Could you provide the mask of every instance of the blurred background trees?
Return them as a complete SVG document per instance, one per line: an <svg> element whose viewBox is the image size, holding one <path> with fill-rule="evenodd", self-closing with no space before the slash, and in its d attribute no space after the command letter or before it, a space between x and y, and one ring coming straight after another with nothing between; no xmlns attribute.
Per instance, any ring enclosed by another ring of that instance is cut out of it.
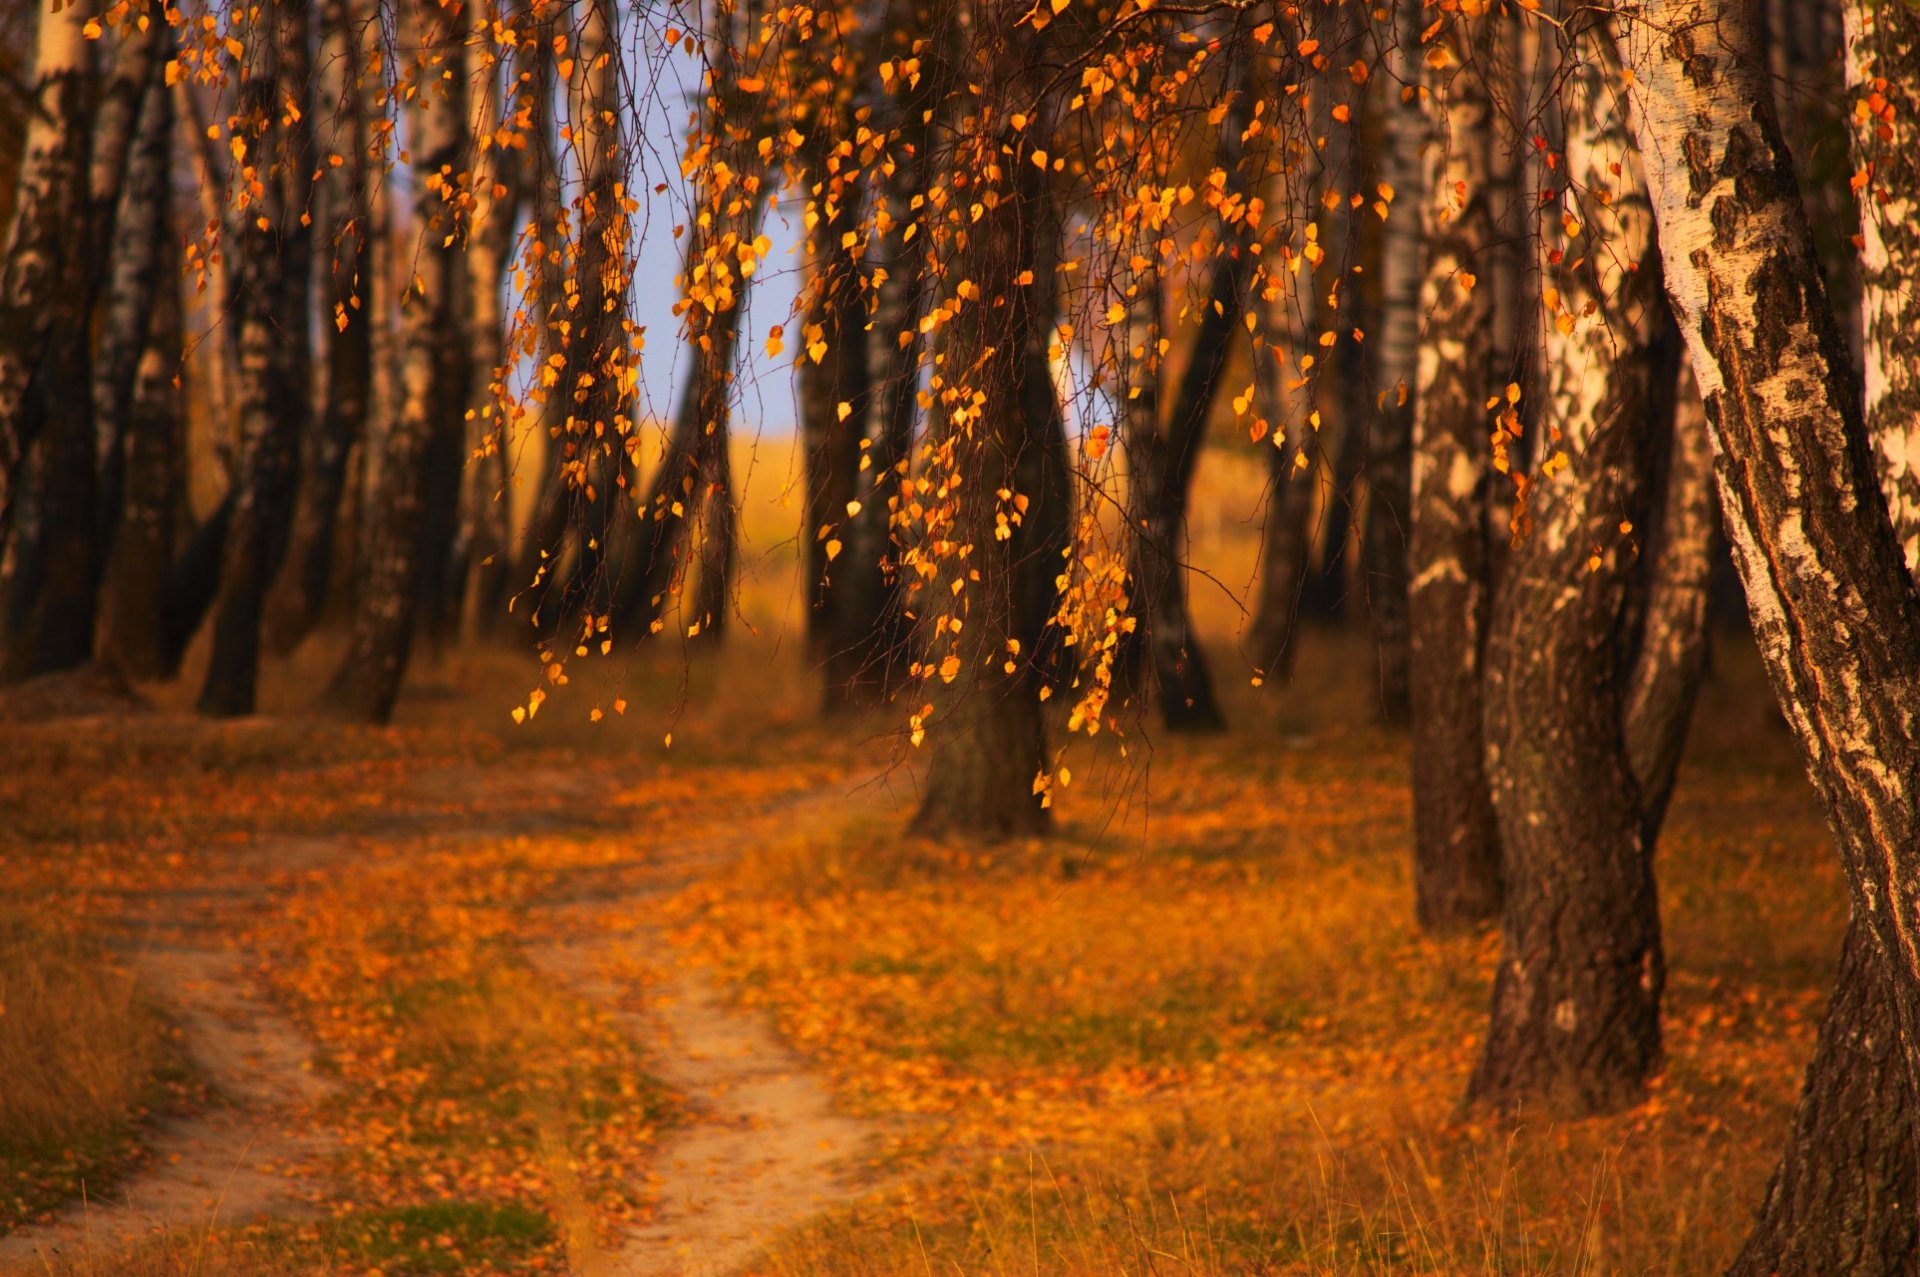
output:
<svg viewBox="0 0 1920 1277"><path fill-rule="evenodd" d="M1916 873L1914 498L1915 17L1901 4L1671 0L1610 13L1546 0L1312 0L1147 7L1130 0L902 0L816 7L735 0L664 11L607 0L288 0L167 10L134 1L0 10L0 207L6 227L0 345L0 677L16 681L91 665L131 681L195 674L206 715L251 714L262 658L326 644L337 669L316 710L385 722L421 652L456 641L518 644L539 671L532 714L568 666L650 641L716 642L735 613L744 436L794 426L797 588L825 712L880 711L905 751L927 744L920 828L972 836L1044 833L1068 736L1221 729L1220 680L1243 677L1283 695L1304 619L1351 646L1414 743L1414 911L1436 931L1499 922L1504 954L1472 1102L1596 1111L1635 1103L1660 1065L1661 945L1653 853L1708 649L1710 604L1742 594L1842 843L1860 915L1801 1114L1747 1271L1899 1271L1819 1259L1824 1218L1872 1219L1879 1255L1912 1238L1911 1086L1856 1087L1856 1060L1903 1079L1920 1021ZM1253 578L1222 584L1194 571L1188 543L1202 517L1258 521L1262 553ZM1255 507L1222 511L1193 479L1206 452L1257 451L1266 489ZM1198 632L1189 593L1224 586L1243 599L1239 634ZM754 347L750 300L783 274L799 298ZM649 332L636 317L670 257L676 332ZM648 343L681 351L671 387L647 375ZM1684 61L1688 41L1727 60L1718 72ZM1668 134L1702 147L1682 176Z"/></svg>

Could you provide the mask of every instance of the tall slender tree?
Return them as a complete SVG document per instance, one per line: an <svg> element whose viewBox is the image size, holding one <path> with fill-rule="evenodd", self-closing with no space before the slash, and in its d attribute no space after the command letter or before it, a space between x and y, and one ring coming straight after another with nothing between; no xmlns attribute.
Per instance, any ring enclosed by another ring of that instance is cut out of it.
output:
<svg viewBox="0 0 1920 1277"><path fill-rule="evenodd" d="M1416 912L1423 927L1446 929L1492 917L1500 903L1498 832L1485 769L1482 723L1482 678L1490 599L1486 506L1491 463L1486 397L1496 381L1494 336L1495 290L1479 281L1493 264L1488 251L1494 237L1490 160L1494 124L1484 68L1466 53L1495 18L1463 16L1435 35L1428 58L1429 102L1436 136L1430 148L1426 203L1427 267L1421 294L1429 335L1420 348L1413 443L1413 523L1409 547Z"/></svg>
<svg viewBox="0 0 1920 1277"><path fill-rule="evenodd" d="M450 436L457 453L469 380L458 342L448 342L446 332L457 329L463 291L458 219L458 175L465 150L467 70L454 7L424 3L408 13L407 46L418 51L410 73L414 87L406 108L415 186L415 223L420 240L413 258L414 285L401 298L400 404L397 418L383 434L378 485L372 494L364 579L356 600L350 646L329 691L330 704L348 715L383 723L392 713L420 619L426 559L436 548L429 537L435 464L443 464Z"/></svg>
<svg viewBox="0 0 1920 1277"><path fill-rule="evenodd" d="M102 526L113 531L102 572L100 657L129 675L153 678L168 672L164 646L165 583L171 559L181 486L180 411L175 381L181 364L180 235L172 210L173 111L171 94L157 66L150 69L120 204L111 275L101 323L93 391L99 438L114 458L116 508Z"/></svg>
<svg viewBox="0 0 1920 1277"><path fill-rule="evenodd" d="M1384 144L1381 178L1391 195L1383 227L1379 269L1381 300L1377 334L1371 339L1375 387L1367 477L1369 501L1363 532L1363 564L1368 605L1375 635L1381 714L1388 722L1405 723L1410 713L1407 544L1410 532L1411 458L1417 360L1421 323L1420 294L1424 268L1424 172L1420 152L1428 134L1427 115L1420 103L1423 61L1419 43L1423 24L1419 0L1394 0L1389 44L1383 56L1385 75L1375 78Z"/></svg>
<svg viewBox="0 0 1920 1277"><path fill-rule="evenodd" d="M1863 389L1826 295L1810 227L1771 103L1766 70L1748 8L1699 0L1649 0L1638 12L1615 16L1625 63L1634 75L1632 124L1647 167L1668 287L1707 410L1725 519L1764 662L1837 837L1857 920L1881 962L1880 978L1909 1088L1920 1073L1920 922L1913 895L1920 880L1920 751L1909 728L1920 708L1920 605L1881 493L1863 410ZM1831 1071L1809 1090L1787 1159L1829 1163L1833 1149L1817 1141L1866 1125ZM1844 1233L1833 1240L1865 1239L1846 1215L1826 1214ZM1863 980L1870 963L1844 964L1841 978ZM1826 1100L1838 1127L1808 1112ZM1875 1142L1886 1129L1872 1114Z"/></svg>
<svg viewBox="0 0 1920 1277"><path fill-rule="evenodd" d="M308 289L310 242L306 228L310 114L286 111L286 101L302 101L307 90L309 23L308 0L272 0L244 13L246 59L236 105L237 200L226 237L238 262L233 320L237 329L240 454L235 503L222 548L219 595L214 613L212 654L199 700L200 711L213 717L251 714L255 706L265 595L283 557L298 469L298 449L308 414Z"/></svg>
<svg viewBox="0 0 1920 1277"><path fill-rule="evenodd" d="M1856 913L1847 931L1834 984L1781 1161L1770 1182L1754 1228L1729 1274L1733 1277L1815 1272L1842 1277L1911 1277L1920 1271L1920 1162L1915 1153L1920 1110L1904 1056L1893 974L1868 922ZM1909 575L1915 572L1920 536L1920 490L1909 459L1920 435L1920 395L1914 394L1915 289L1920 283L1920 239L1905 214L1920 188L1920 164L1914 153L1920 108L1920 19L1901 6L1852 3L1846 8L1848 80L1867 110L1855 129L1855 159L1865 178L1861 206L1863 349L1866 428L1876 447L1880 481Z"/></svg>
<svg viewBox="0 0 1920 1277"><path fill-rule="evenodd" d="M1545 1099L1581 1112L1610 1110L1636 1099L1661 1058L1660 1010L1664 965L1648 829L1624 727L1634 636L1630 617L1641 530L1650 520L1654 472L1676 381L1677 343L1662 292L1652 213L1613 87L1620 79L1608 34L1589 20L1578 26L1564 95L1567 241L1551 295L1558 313L1546 336L1542 363L1549 381L1543 423L1560 446L1526 496L1532 529L1515 547L1494 613L1485 672L1487 768L1499 821L1504 891L1501 962L1496 972L1491 1027L1468 1092L1477 1101L1510 1105Z"/></svg>
<svg viewBox="0 0 1920 1277"><path fill-rule="evenodd" d="M352 449L364 438L372 388L374 329L381 311L371 249L374 188L387 179L384 157L370 155L377 102L385 89L378 52L372 45L380 30L358 0L322 0L315 100L322 140L314 215L326 264L318 302L326 320L323 330L326 367L324 390L312 427L302 436L300 469L285 564L269 601L267 619L272 646L286 652L302 640L321 618L335 573L335 553Z"/></svg>
<svg viewBox="0 0 1920 1277"><path fill-rule="evenodd" d="M1034 143L1013 126L1012 117L1037 87L1041 38L1019 0L965 0L962 6L968 43L962 75L981 90L956 119L945 174L972 177L977 219L958 207L934 232L949 247L938 379L933 387L927 464L914 493L928 511L925 543L911 548L907 560L924 562L932 571L910 603L925 631L922 665L936 690L933 752L915 825L921 832L1001 836L1041 831L1049 822L1035 783L1044 770L1044 731L1032 667L1012 646L1022 631L1012 545L1019 455L1032 444L1016 397L1027 334L1041 319L1025 280L1035 256ZM997 197L989 207L981 188Z"/></svg>
<svg viewBox="0 0 1920 1277"><path fill-rule="evenodd" d="M92 653L97 554L94 497L95 452L90 381L89 127L95 76L81 6L72 5L41 15L36 42L35 87L20 184L5 250L4 289L0 291L0 538L12 536L12 572L5 584L4 632L0 632L0 680L81 665Z"/></svg>

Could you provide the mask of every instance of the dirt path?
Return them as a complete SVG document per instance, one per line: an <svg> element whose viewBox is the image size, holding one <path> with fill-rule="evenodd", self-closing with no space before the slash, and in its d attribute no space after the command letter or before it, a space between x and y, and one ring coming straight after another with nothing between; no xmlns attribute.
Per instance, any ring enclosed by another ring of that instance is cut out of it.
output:
<svg viewBox="0 0 1920 1277"><path fill-rule="evenodd" d="M107 1254L163 1234L177 1235L267 1217L294 1218L309 1214L315 1189L302 1167L325 1148L309 1119L312 1105L324 1095L324 1085L311 1071L308 1045L298 1029L253 990L238 954L201 935L194 944L154 940L135 952L136 966L149 989L179 1022L193 1065L212 1087L217 1103L207 1111L163 1122L148 1141L151 1155L144 1167L94 1200L70 1208L48 1223L0 1237L0 1272L40 1273L56 1258Z"/></svg>
<svg viewBox="0 0 1920 1277"><path fill-rule="evenodd" d="M670 937L659 928L608 929L607 915L631 917L635 908L738 856L756 835L820 816L827 806L845 802L847 785L837 784L791 801L720 836L662 849L651 884L623 897L579 900L557 905L546 914L560 939L529 949L531 960L597 1004L612 1009L647 1048L657 1075L692 1104L694 1121L667 1134L647 1175L657 1204L653 1223L629 1235L617 1250L597 1257L591 1271L611 1277L718 1277L752 1260L779 1235L873 1187L856 1180L859 1158L875 1151L884 1126L836 1111L823 1080L773 1034L762 1015L729 1005L716 985L674 950ZM668 975L647 987L644 1007L635 1008L630 990L618 974L639 954Z"/></svg>
<svg viewBox="0 0 1920 1277"><path fill-rule="evenodd" d="M744 1265L779 1234L863 1191L850 1174L882 1128L837 1112L821 1079L775 1037L761 1016L731 1007L713 983L678 956L660 929L613 929L643 905L721 868L758 840L845 807L851 785L836 782L669 844L641 849L619 889L586 872L529 922L531 959L614 1016L650 1056L658 1076L687 1100L694 1120L669 1134L639 1177L657 1204L653 1222L611 1252L586 1258L586 1277L711 1277ZM54 1257L107 1254L161 1235L179 1236L263 1218L311 1218L321 1189L309 1169L329 1147L313 1111L326 1092L303 1034L257 990L227 939L299 875L357 855L353 837L270 838L240 848L216 887L123 896L123 946L155 998L178 1020L194 1067L219 1099L208 1111L163 1122L153 1133L145 1166L106 1194L39 1225L0 1238L0 1273L43 1273ZM483 770L455 769L427 778L422 794L489 795L485 809L443 837L484 839L579 826L585 798L575 778L542 777L529 788L545 805L518 802L514 781ZM630 977L637 955L664 974L636 1010Z"/></svg>

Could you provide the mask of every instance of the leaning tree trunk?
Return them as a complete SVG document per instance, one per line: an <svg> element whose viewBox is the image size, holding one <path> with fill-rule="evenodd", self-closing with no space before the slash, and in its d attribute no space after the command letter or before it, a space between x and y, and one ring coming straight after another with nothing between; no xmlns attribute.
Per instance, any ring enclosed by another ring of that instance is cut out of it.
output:
<svg viewBox="0 0 1920 1277"><path fill-rule="evenodd" d="M1915 1108L1896 1015L1887 993L1887 967L1869 931L1856 923L1848 928L1831 996L1780 1163L1772 1176L1755 1225L1727 1277L1911 1277L1920 1272L1920 1188L1915 1175Z"/></svg>
<svg viewBox="0 0 1920 1277"><path fill-rule="evenodd" d="M1770 1183L1752 1234L1730 1272L1733 1277L1911 1277L1920 1271L1920 1189L1916 1174L1917 1111L1892 992L1894 974L1868 927L1857 913L1847 933L1833 994L1820 1029L1783 1157ZM1911 459L1920 434L1920 397L1915 388L1915 287L1920 284L1920 237L1908 223L1920 173L1914 156L1916 108L1920 108L1920 19L1896 5L1854 5L1847 12L1848 74L1857 91L1877 93L1887 109L1865 120L1856 138L1860 167L1871 175L1862 202L1863 347L1867 433L1879 446L1880 480L1909 574L1920 542L1920 490Z"/></svg>
<svg viewBox="0 0 1920 1277"><path fill-rule="evenodd" d="M1808 223L1768 96L1768 85L1746 8L1689 0L1649 0L1636 15L1619 17L1625 59L1641 88L1632 95L1633 125L1648 167L1669 289L1701 388L1715 445L1722 504L1762 655L1838 839L1858 922L1876 942L1910 1087L1920 1071L1920 749L1911 727L1920 717L1920 606L1878 487L1860 388L1825 293Z"/></svg>
<svg viewBox="0 0 1920 1277"><path fill-rule="evenodd" d="M182 481L180 397L173 383L183 359L179 236L171 213L172 97L160 74L151 75L124 192L94 388L100 439L113 441L119 500L110 522L114 530L102 577L99 651L102 659L128 676L152 679L169 672L164 643L165 590Z"/></svg>
<svg viewBox="0 0 1920 1277"><path fill-rule="evenodd" d="M1035 782L1045 770L1043 722L1031 668L1009 650L1021 629L1010 521L1016 507L1000 494L1014 491L1027 420L1016 399L1029 326L1043 321L1019 275L1035 260L1032 219L1022 211L1021 187L1015 185L968 227L944 274L956 283L969 280L977 291L952 314L941 335L947 380L931 405L928 470L915 485L927 508L926 539L909 554L930 557L933 573L914 598L925 633L921 670L934 688L935 715L927 728L935 743L915 826L921 833L1002 836L1042 832L1049 822ZM1032 171L1027 140L1006 121L1006 105L1032 89L1039 39L1029 26L1020 25L1021 0L978 0L973 7L967 75L996 110L969 116L951 145L950 169L983 177L989 190L1003 153L1018 174Z"/></svg>
<svg viewBox="0 0 1920 1277"><path fill-rule="evenodd" d="M1394 192L1383 227L1380 267L1381 313L1373 348L1378 396L1371 417L1372 444L1368 460L1369 505L1363 530L1362 556L1376 648L1380 710L1385 721L1404 724L1410 715L1408 585L1408 548L1414 390L1421 325L1420 293L1424 267L1424 177L1420 153L1428 132L1418 96L1423 66L1419 38L1423 25L1419 0L1393 0L1393 43L1378 93L1384 119L1385 151L1382 177Z"/></svg>
<svg viewBox="0 0 1920 1277"><path fill-rule="evenodd" d="M313 426L301 439L300 477L292 516L286 561L268 603L267 622L271 646L284 653L297 646L320 620L335 570L335 550L350 453L365 432L372 382L372 335L384 291L376 288L370 241L372 186L385 179L385 165L369 159L369 119L374 109L360 80L372 50L367 43L367 17L353 0L323 0L316 100L324 129L332 130L326 148L344 163L320 165L315 218L329 263L321 298L327 366L324 397Z"/></svg>
<svg viewBox="0 0 1920 1277"><path fill-rule="evenodd" d="M88 107L91 49L83 34L84 7L76 5L40 17L34 93L12 226L7 237L0 293L0 545L19 520L0 645L0 680L78 665L91 655L94 564L92 403L83 389L89 382L88 279ZM37 445L40 456L32 469L39 488L28 511L15 510L28 449Z"/></svg>
<svg viewBox="0 0 1920 1277"><path fill-rule="evenodd" d="M416 283L402 298L399 417L384 434L378 486L372 494L361 587L356 601L350 646L329 692L329 704L345 715L375 722L387 722L396 702L424 602L420 589L432 545L429 536L435 465L442 464L450 436L458 449L468 372L444 334L456 327L463 286L452 190L432 180L461 159L466 126L465 79L450 25L424 4L409 20L409 35L421 49L447 48L453 74L422 86L407 102L410 149L416 177L416 229L420 240L411 260Z"/></svg>
<svg viewBox="0 0 1920 1277"><path fill-rule="evenodd" d="M1625 711L1626 746L1638 787L1649 847L1658 838L1676 779L1708 653L1708 609L1712 571L1724 548L1720 539L1712 470L1712 451L1699 393L1690 373L1683 366L1675 392L1653 518L1646 532L1643 557L1644 593L1635 660L1627 691Z"/></svg>
<svg viewBox="0 0 1920 1277"><path fill-rule="evenodd" d="M265 596L284 554L298 464L298 446L308 414L307 288L309 242L300 222L307 214L305 191L309 156L303 126L286 111L287 94L306 92L306 0L275 0L249 12L247 73L238 95L239 139L253 165L264 171L260 184L234 218L230 240L239 263L236 284L240 452L238 496L225 539L210 663L198 704L201 713L222 717L250 714L254 711Z"/></svg>
<svg viewBox="0 0 1920 1277"><path fill-rule="evenodd" d="M1461 18L1433 41L1428 70L1436 140L1431 147L1425 221L1430 252L1420 299L1429 337L1419 351L1413 447L1413 522L1409 548L1416 913L1422 926L1440 931L1495 916L1501 897L1498 833L1485 767L1482 722L1482 670L1489 606L1486 502L1490 470L1489 415L1483 405L1493 379L1494 288L1474 286L1474 275L1487 272L1494 229L1488 182L1493 120L1481 69L1458 53L1491 20Z"/></svg>
<svg viewBox="0 0 1920 1277"><path fill-rule="evenodd" d="M1569 267L1557 273L1559 315L1546 334L1543 364L1549 379L1545 424L1561 448L1529 491L1532 532L1514 549L1490 634L1485 691L1487 758L1503 853L1503 954L1495 976L1490 1027L1468 1091L1469 1101L1513 1107L1542 1102L1577 1113L1607 1112L1636 1100L1661 1059L1660 1007L1664 966L1650 845L1623 728L1637 547L1630 531L1647 524L1653 478L1676 375L1676 345L1661 288L1651 209L1612 89L1619 72L1605 31L1581 31L1562 97L1567 120L1566 173L1574 191L1594 194L1567 210L1596 238L1563 246Z"/></svg>

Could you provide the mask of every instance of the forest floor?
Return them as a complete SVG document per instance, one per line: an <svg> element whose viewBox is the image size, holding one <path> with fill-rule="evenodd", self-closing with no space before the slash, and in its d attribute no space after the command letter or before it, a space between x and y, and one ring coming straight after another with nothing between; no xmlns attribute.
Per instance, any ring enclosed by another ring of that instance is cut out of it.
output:
<svg viewBox="0 0 1920 1277"><path fill-rule="evenodd" d="M523 656L463 648L417 659L394 727L374 730L327 721L322 689L338 651L324 636L266 673L261 718L212 724L190 714L195 677L127 697L82 677L6 692L0 710L0 1272L127 1277L318 1277L322 1274L1035 1274L1718 1274L1740 1242L1781 1143L1845 926L1845 894L1822 818L1748 644L1722 636L1658 860L1667 957L1666 1066L1643 1105L1579 1122L1494 1119L1458 1108L1484 1025L1497 935L1427 938L1412 924L1407 739L1377 726L1359 631L1308 631L1293 683L1259 688L1226 642L1213 651L1230 733L1178 740L1145 722L1067 742L1053 838L991 846L921 840L906 833L922 752L904 746L905 709L863 721L822 720L817 679L795 637L789 511L769 503L753 541L776 547L718 652L663 641L635 655L571 661L561 686ZM1215 578L1251 581L1255 538L1222 513L1257 501L1259 467L1212 477L1195 544ZM1219 589L1195 584L1199 632L1230 637L1242 618Z"/></svg>
<svg viewBox="0 0 1920 1277"><path fill-rule="evenodd" d="M373 731L281 714L217 725L179 713L163 688L136 706L82 687L57 704L11 701L0 756L0 900L30 928L95 946L163 1018L181 1077L135 1104L120 1154L90 1161L18 1145L0 1161L0 1273L467 1273L1299 1272L1714 1273L1737 1245L1784 1130L1845 913L1821 818L1746 651L1725 643L1660 856L1670 977L1666 1068L1645 1105L1611 1119L1497 1122L1456 1109L1481 1029L1496 938L1428 939L1410 925L1405 739L1375 727L1346 642L1319 634L1292 689L1232 692L1233 733L1197 742L1138 735L1075 758L1056 838L988 848L908 838L914 773L894 762L893 723L822 724L802 660L744 635L719 655L657 654L576 677L521 727L507 716L528 673L506 656L459 652L422 664L397 727ZM288 712L315 678L297 663L275 674Z"/></svg>

